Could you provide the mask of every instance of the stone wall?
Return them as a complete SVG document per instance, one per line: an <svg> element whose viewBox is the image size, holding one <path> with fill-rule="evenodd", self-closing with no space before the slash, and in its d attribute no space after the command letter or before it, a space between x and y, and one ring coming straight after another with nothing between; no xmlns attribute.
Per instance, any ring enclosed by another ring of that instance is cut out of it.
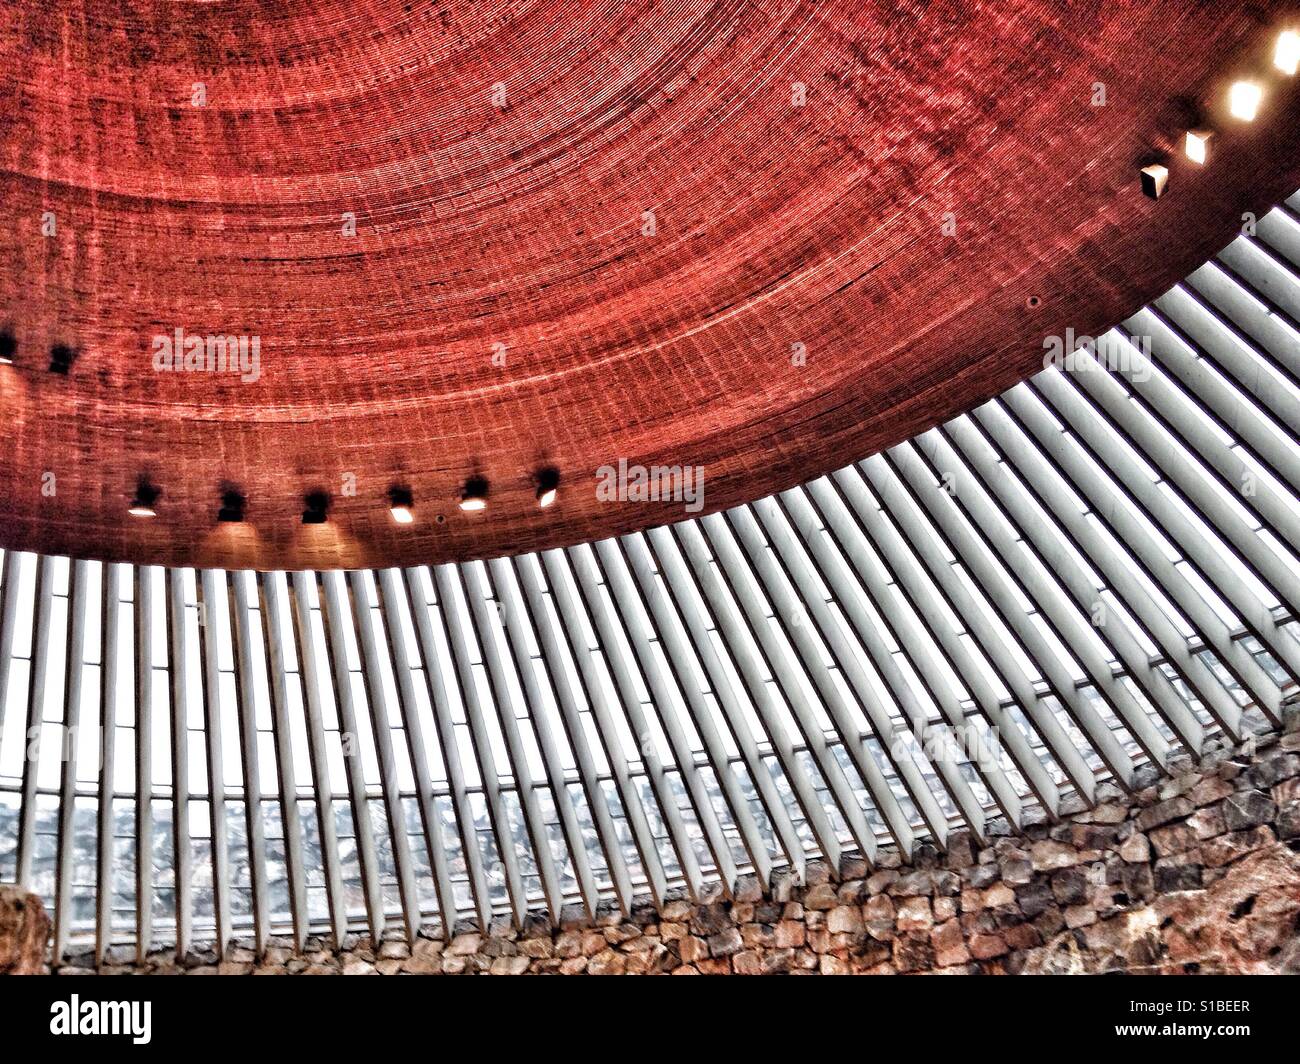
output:
<svg viewBox="0 0 1300 1064"><path fill-rule="evenodd" d="M1300 972L1300 716L1290 713L1285 732L1236 749L1220 743L1198 764L1175 763L1173 779L1143 768L1138 792L1126 795L1113 785L1100 786L1096 808L1074 812L1059 824L1032 823L1021 836L995 823L987 847L975 847L967 835L953 835L946 855L924 845L908 867L893 853L882 853L873 867L849 860L836 881L825 867L811 866L805 886L778 879L766 893L752 880L730 902L719 899L700 905L674 899L660 912L642 905L627 920L615 911L583 925L459 934L449 942L422 938L411 951L404 942L351 939L337 952L314 940L307 955L294 956L285 943L276 944L260 962L249 949L237 949L219 966L214 954L195 953L179 965L170 954L150 958L149 968L162 972L285 974L426 974L813 973Z"/></svg>
<svg viewBox="0 0 1300 1064"><path fill-rule="evenodd" d="M0 885L0 975L37 974L45 970L45 960L51 925L40 899L13 886Z"/></svg>

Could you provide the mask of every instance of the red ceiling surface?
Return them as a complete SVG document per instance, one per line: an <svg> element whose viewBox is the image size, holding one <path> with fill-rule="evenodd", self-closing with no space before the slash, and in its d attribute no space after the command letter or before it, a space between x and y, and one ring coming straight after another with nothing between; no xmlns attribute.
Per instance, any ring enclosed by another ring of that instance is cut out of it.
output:
<svg viewBox="0 0 1300 1064"><path fill-rule="evenodd" d="M684 517L683 503L599 500L595 471L608 463L704 467L706 511L755 499L899 441L1005 388L1042 365L1045 335L1097 332L1124 318L1234 236L1246 210L1259 212L1300 183L1297 88L1268 64L1273 38L1290 10L1285 3L802 2L524 0L517 2L6 0L0 19L0 329L14 344L14 365L0 367L0 545L91 557L263 568L400 564L486 556L598 537ZM157 371L153 338L183 334L258 337L258 374ZM1255 123L1233 122L1223 108L1229 80L1254 75L1266 93ZM1204 122L1220 130L1204 169L1180 158L1181 133ZM1172 170L1168 193L1156 203L1140 195L1139 166L1164 157ZM488 509L469 515L456 507L462 483L475 474L489 481ZM558 503L539 509L531 477L544 465L561 472ZM153 521L126 514L141 476L161 490ZM395 525L386 504L394 484L413 492L416 522ZM216 522L222 491L247 496L243 524ZM304 494L330 494L329 522L303 525ZM51 348L73 356L66 373L51 372Z"/></svg>

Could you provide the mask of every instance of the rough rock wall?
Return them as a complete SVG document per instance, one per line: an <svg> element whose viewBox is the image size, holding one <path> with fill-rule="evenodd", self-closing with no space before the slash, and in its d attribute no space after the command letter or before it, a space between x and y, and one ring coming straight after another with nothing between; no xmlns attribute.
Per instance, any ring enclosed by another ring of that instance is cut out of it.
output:
<svg viewBox="0 0 1300 1064"><path fill-rule="evenodd" d="M966 835L953 835L946 855L923 846L911 865L903 867L896 853L883 853L871 870L861 861L848 862L834 881L825 867L811 866L805 886L780 879L766 893L751 881L731 900L698 905L676 899L662 910L639 906L627 920L615 911L584 925L460 934L450 941L382 942L376 950L365 938L350 939L339 952L316 940L306 955L296 956L281 942L259 960L248 948L234 949L222 964L213 953L194 953L181 964L167 953L149 959L153 970L268 974L535 973L1017 973L1070 972L1300 972L1300 715L1291 713L1285 734L1235 748L1219 745L1197 765L1185 760L1171 778L1157 778L1149 767L1137 792L1126 796L1111 784L1099 788L1099 804L1055 824L1033 823L1021 837L996 824L986 847L977 848Z"/></svg>
<svg viewBox="0 0 1300 1064"><path fill-rule="evenodd" d="M37 974L45 970L46 951L51 925L40 899L14 886L0 885L0 975Z"/></svg>

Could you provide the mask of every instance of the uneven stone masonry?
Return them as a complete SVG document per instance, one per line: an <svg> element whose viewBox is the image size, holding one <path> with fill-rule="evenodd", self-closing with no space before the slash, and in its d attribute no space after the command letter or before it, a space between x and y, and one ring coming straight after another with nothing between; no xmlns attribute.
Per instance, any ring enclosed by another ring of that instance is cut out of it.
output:
<svg viewBox="0 0 1300 1064"><path fill-rule="evenodd" d="M906 866L895 851L882 853L871 868L862 860L847 860L836 878L824 864L811 864L805 885L781 876L765 892L753 878L742 882L733 899L670 900L661 911L639 904L628 919L616 911L550 929L541 920L520 932L503 925L486 935L467 930L445 942L437 938L373 943L351 935L339 951L315 938L302 956L277 939L261 959L243 942L219 962L214 951L197 951L180 962L169 952L150 956L144 968L156 972L279 974L608 974L1085 973L1300 973L1300 707L1291 707L1281 735L1266 735L1238 748L1216 739L1198 765L1184 758L1167 778L1146 767L1133 794L1102 784L1094 809L1077 808L1058 823L1032 822L1021 835L998 822L982 848L963 833L951 836L946 854L924 844ZM113 957L107 973L137 970L126 957ZM90 962L82 958L58 971L83 973Z"/></svg>

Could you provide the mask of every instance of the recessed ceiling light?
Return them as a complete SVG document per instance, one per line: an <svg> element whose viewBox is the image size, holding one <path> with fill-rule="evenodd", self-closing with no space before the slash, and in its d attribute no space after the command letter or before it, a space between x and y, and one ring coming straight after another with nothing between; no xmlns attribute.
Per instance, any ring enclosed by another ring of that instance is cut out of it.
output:
<svg viewBox="0 0 1300 1064"><path fill-rule="evenodd" d="M1153 164L1141 169L1141 183L1144 194L1153 199L1158 199L1163 193L1168 182L1169 172L1166 166L1159 164Z"/></svg>
<svg viewBox="0 0 1300 1064"><path fill-rule="evenodd" d="M463 511L472 512L485 510L487 504L488 482L484 477L476 475L471 477L465 482L460 503L460 507Z"/></svg>
<svg viewBox="0 0 1300 1064"><path fill-rule="evenodd" d="M558 470L548 466L537 473L536 496L539 507L545 508L551 506L556 501L560 477Z"/></svg>
<svg viewBox="0 0 1300 1064"><path fill-rule="evenodd" d="M55 344L50 349L50 359L49 372L67 376L77 355L75 349L65 344Z"/></svg>
<svg viewBox="0 0 1300 1064"><path fill-rule="evenodd" d="M1274 56L1274 66L1288 75L1295 75L1300 67L1300 33L1290 30L1280 33L1276 46Z"/></svg>
<svg viewBox="0 0 1300 1064"><path fill-rule="evenodd" d="M218 522L238 523L243 521L246 502L245 497L237 491L229 490L222 494L222 505L218 513Z"/></svg>
<svg viewBox="0 0 1300 1064"><path fill-rule="evenodd" d="M129 515L139 518L153 518L157 516L155 505L161 493L159 489L153 486L145 479L141 479L138 483L135 495L128 509Z"/></svg>
<svg viewBox="0 0 1300 1064"><path fill-rule="evenodd" d="M413 500L412 493L407 489L399 487L394 487L389 491L390 503L390 513L395 523L408 525L414 523Z"/></svg>
<svg viewBox="0 0 1300 1064"><path fill-rule="evenodd" d="M329 503L329 497L325 492L310 492L304 499L306 507L302 515L302 524L321 524L326 522Z"/></svg>
<svg viewBox="0 0 1300 1064"><path fill-rule="evenodd" d="M1251 121L1256 117L1263 95L1261 87L1256 83L1248 81L1238 81L1233 84L1229 91L1229 106L1230 112L1234 117L1246 121Z"/></svg>
<svg viewBox="0 0 1300 1064"><path fill-rule="evenodd" d="M1185 140L1185 153L1190 160L1198 164L1204 165L1208 158L1208 146L1212 133L1208 130L1201 129L1188 131Z"/></svg>
<svg viewBox="0 0 1300 1064"><path fill-rule="evenodd" d="M0 365L12 365L16 353L17 343L15 337L11 334L3 331L0 335Z"/></svg>

